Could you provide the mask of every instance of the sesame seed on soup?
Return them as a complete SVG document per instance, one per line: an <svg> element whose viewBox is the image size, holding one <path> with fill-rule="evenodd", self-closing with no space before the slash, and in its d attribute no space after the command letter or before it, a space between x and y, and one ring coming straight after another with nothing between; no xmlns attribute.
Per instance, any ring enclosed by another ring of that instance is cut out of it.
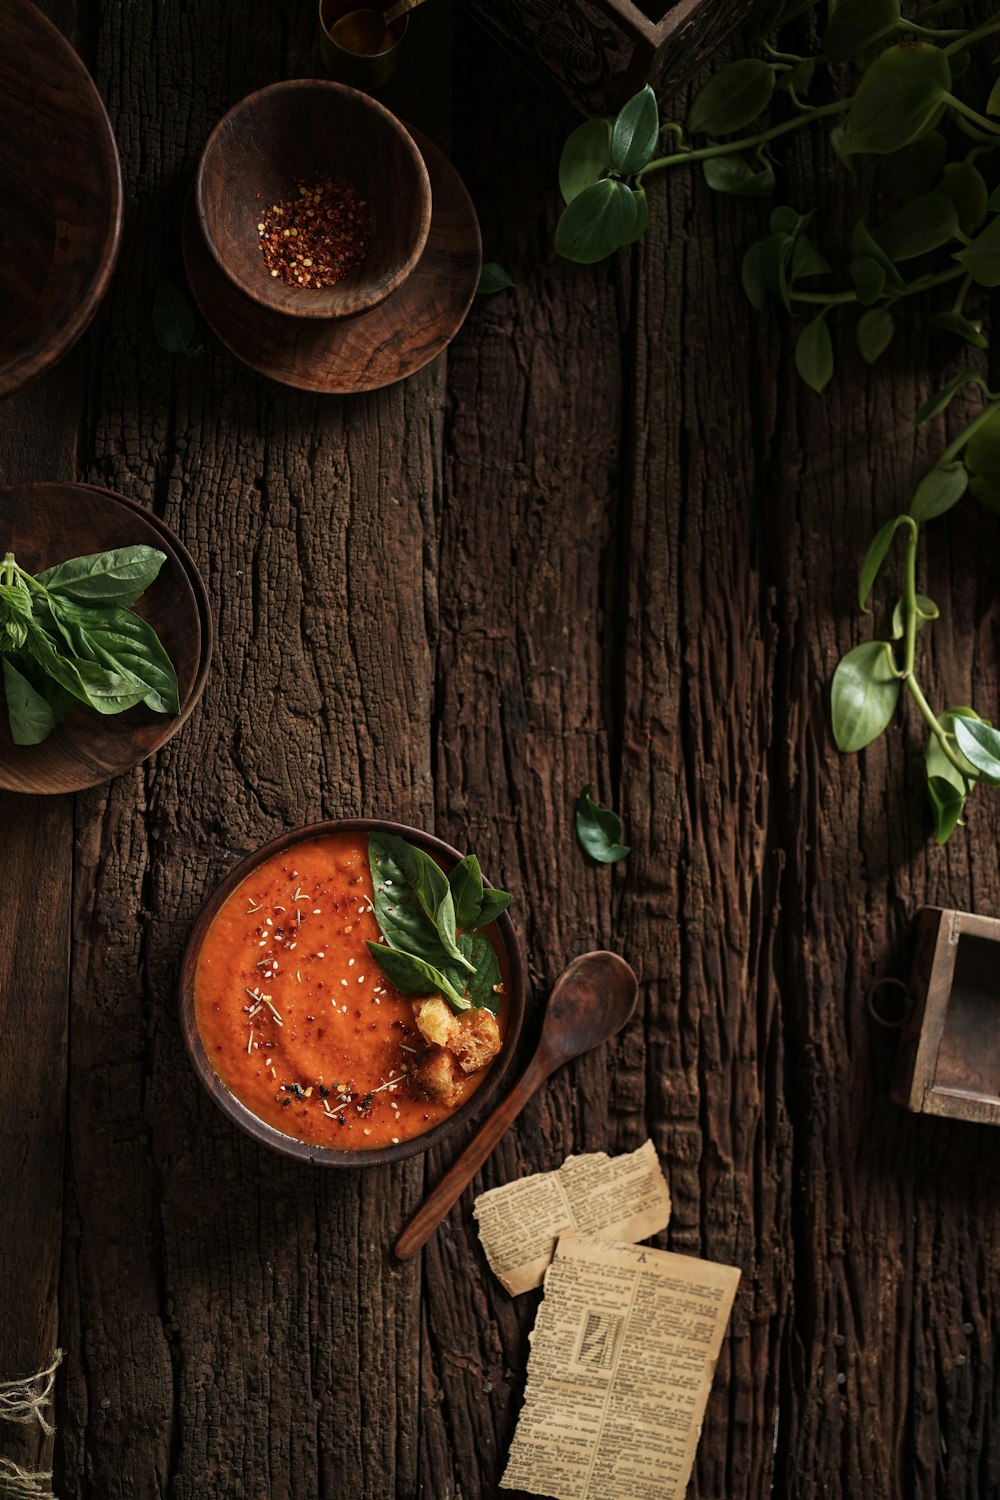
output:
<svg viewBox="0 0 1000 1500"><path fill-rule="evenodd" d="M194 989L197 1027L207 1056L223 1083L255 1116L289 1136L309 1144L343 1150L375 1149L418 1136L454 1112L474 1093L490 1068L461 1079L459 1098L450 1106L427 1098L409 1082L408 1073L427 1045L416 1027L412 1000L400 994L384 975L365 943L379 940L366 834L340 833L305 841L275 854L255 869L228 897L207 930L197 961Z"/></svg>

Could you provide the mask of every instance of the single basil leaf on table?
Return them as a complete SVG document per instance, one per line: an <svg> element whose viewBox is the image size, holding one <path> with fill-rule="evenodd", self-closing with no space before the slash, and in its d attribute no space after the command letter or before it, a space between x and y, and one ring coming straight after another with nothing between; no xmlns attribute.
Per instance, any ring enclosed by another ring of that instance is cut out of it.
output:
<svg viewBox="0 0 1000 1500"><path fill-rule="evenodd" d="M369 941L367 947L386 976L399 992L408 996L419 996L440 993L458 1011L470 1009L471 1002L441 970L412 954Z"/></svg>
<svg viewBox="0 0 1000 1500"><path fill-rule="evenodd" d="M195 320L193 311L187 298L180 288L166 278L160 277L155 284L152 318L154 332L158 343L166 352L177 353L185 352L190 348L195 332Z"/></svg>
<svg viewBox="0 0 1000 1500"><path fill-rule="evenodd" d="M900 680L894 675L891 648L887 642L871 641L855 648L842 658L835 671L831 688L831 704L834 737L838 747L843 753L854 753L866 747L885 730L897 706L900 692Z"/></svg>
<svg viewBox="0 0 1000 1500"><path fill-rule="evenodd" d="M485 262L482 267L477 288L477 295L491 295L513 287L514 283L509 273L500 264L493 262Z"/></svg>
<svg viewBox="0 0 1000 1500"><path fill-rule="evenodd" d="M575 825L578 842L585 852L600 863L616 863L629 854L630 848L620 842L623 835L623 825L617 814L595 802L592 797L593 783L588 783L582 790L576 802Z"/></svg>
<svg viewBox="0 0 1000 1500"><path fill-rule="evenodd" d="M95 609L64 599L54 598L48 602L52 614L70 648L77 657L119 673L142 689L142 700L154 711L165 714L177 714L180 708L177 678L172 662L153 628L138 615L125 608Z"/></svg>
<svg viewBox="0 0 1000 1500"><path fill-rule="evenodd" d="M43 742L56 724L56 717L50 704L33 686L8 656L3 657L3 678L9 724L13 742L18 745L33 745Z"/></svg>
<svg viewBox="0 0 1000 1500"><path fill-rule="evenodd" d="M120 713L142 701L145 694L144 689L132 679L88 660L66 655L37 623L28 626L27 650L45 673L74 697L106 716Z"/></svg>
<svg viewBox="0 0 1000 1500"><path fill-rule="evenodd" d="M650 161L658 141L660 128L658 103L652 88L647 84L642 90L627 101L616 117L612 131L610 147L611 161L614 168L624 175L631 175L641 170Z"/></svg>
<svg viewBox="0 0 1000 1500"><path fill-rule="evenodd" d="M131 546L74 558L48 569L37 575L37 580L51 593L63 595L85 604L116 604L124 607L135 602L156 579L166 558L164 552L145 546Z"/></svg>

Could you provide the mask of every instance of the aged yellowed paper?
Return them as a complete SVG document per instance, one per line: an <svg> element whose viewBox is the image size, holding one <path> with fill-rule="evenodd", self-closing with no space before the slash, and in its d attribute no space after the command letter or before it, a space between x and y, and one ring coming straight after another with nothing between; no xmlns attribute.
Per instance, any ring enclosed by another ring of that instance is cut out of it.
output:
<svg viewBox="0 0 1000 1500"><path fill-rule="evenodd" d="M480 1237L491 1268L508 1291L515 1295L541 1285L559 1233L572 1228L613 1240L640 1241L666 1227L670 1213L669 1191L651 1140L634 1152L610 1159L604 1152L569 1157L557 1171L532 1175L479 1195L474 1206Z"/></svg>
<svg viewBox="0 0 1000 1500"><path fill-rule="evenodd" d="M740 1275L737 1268L570 1232L559 1237L532 1335L525 1399L502 1484L559 1500L683 1500L693 1463L707 1398Z"/></svg>

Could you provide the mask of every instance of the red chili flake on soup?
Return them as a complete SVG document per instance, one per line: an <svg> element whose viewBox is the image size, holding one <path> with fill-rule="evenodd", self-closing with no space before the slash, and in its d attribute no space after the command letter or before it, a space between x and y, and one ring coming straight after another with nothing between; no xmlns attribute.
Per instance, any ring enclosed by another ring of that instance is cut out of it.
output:
<svg viewBox="0 0 1000 1500"><path fill-rule="evenodd" d="M373 237L366 202L355 188L329 177L299 187L295 196L261 209L257 227L261 250L270 275L296 288L320 289L338 284L363 262Z"/></svg>
<svg viewBox="0 0 1000 1500"><path fill-rule="evenodd" d="M195 977L196 1022L208 1058L225 1085L253 1114L286 1134L315 1145L357 1150L387 1146L423 1133L459 1108L481 1083L500 1044L505 1021L478 1010L455 1016L438 996L415 1000L402 995L383 973L366 944L380 941L366 836L347 833L305 841L268 858L231 893L211 923L200 950Z"/></svg>

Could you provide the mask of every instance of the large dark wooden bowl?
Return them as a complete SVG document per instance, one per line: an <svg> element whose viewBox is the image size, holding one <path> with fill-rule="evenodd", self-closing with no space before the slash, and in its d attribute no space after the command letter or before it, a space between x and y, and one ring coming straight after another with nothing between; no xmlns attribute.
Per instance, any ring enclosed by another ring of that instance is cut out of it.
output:
<svg viewBox="0 0 1000 1500"><path fill-rule="evenodd" d="M115 716L103 716L82 704L75 705L66 719L38 746L17 746L11 740L2 684L0 680L0 790L44 794L70 792L103 783L146 759L176 733L192 711L205 685L213 641L213 624L206 588L189 553L163 521L134 501L101 488L70 483L47 483L0 489L0 557L9 549L32 574L70 557L131 545L149 545L167 554L159 576L134 607L157 632L177 671L181 711L175 717L156 713L142 705Z"/></svg>
<svg viewBox="0 0 1000 1500"><path fill-rule="evenodd" d="M347 316L375 306L403 283L421 256L431 223L431 187L421 152L400 122L381 103L342 84L317 80L294 80L262 89L236 104L212 131L201 156L195 183L195 208L208 248L223 271L248 296L273 311L297 318L333 318ZM258 227L262 206L274 205L296 194L297 189L327 175L358 189L371 220L372 239L365 261L334 287L316 289L293 287L269 273L260 247Z"/></svg>
<svg viewBox="0 0 1000 1500"><path fill-rule="evenodd" d="M4 101L0 147L0 398L9 394L58 361L85 331L106 291L118 254L122 223L122 182L117 148L103 102L80 59L58 30L27 0L0 0L0 100Z"/></svg>
<svg viewBox="0 0 1000 1500"><path fill-rule="evenodd" d="M390 821L359 818L326 821L292 830L266 844L235 866L209 899L195 923L184 954L179 983L180 1020L185 1043L199 1081L226 1116L258 1142L295 1159L317 1165L352 1168L392 1162L420 1154L464 1129L491 1099L511 1067L525 1011L526 989L520 944L508 912L504 912L495 922L507 1000L503 1048L482 1083L463 1105L425 1133L395 1145L369 1150L341 1150L313 1145L286 1134L254 1115L230 1090L216 1072L206 1052L197 1026L194 985L198 957L209 926L230 894L265 860L299 843L332 834L381 832L397 835L426 850L447 872L463 857L456 849L431 834Z"/></svg>

